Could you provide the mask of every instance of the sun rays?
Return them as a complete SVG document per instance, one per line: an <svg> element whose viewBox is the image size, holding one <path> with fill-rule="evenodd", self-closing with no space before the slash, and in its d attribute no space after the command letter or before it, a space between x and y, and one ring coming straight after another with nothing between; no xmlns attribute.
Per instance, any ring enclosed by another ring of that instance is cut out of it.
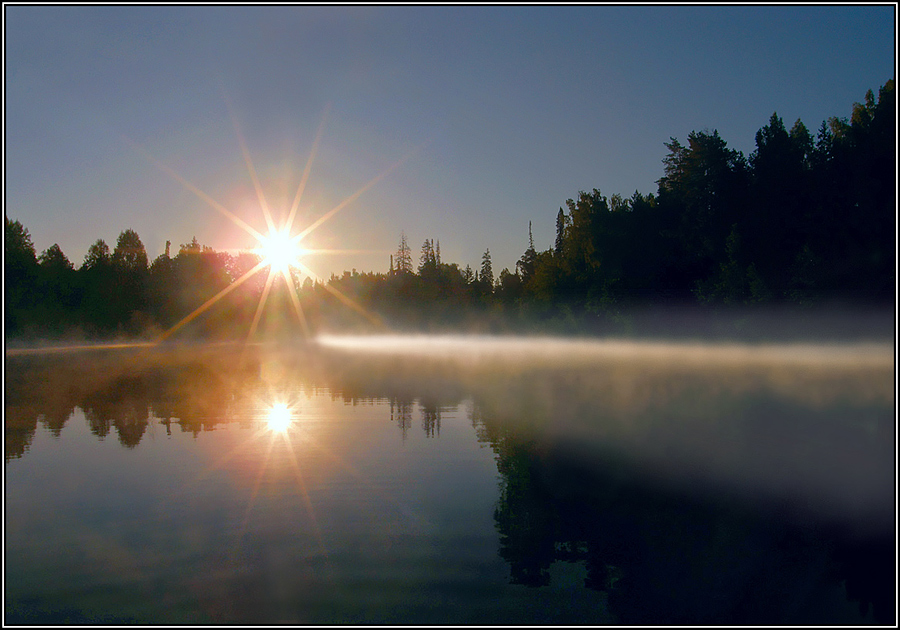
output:
<svg viewBox="0 0 900 630"><path fill-rule="evenodd" d="M256 205L265 224L263 232L257 229L178 172L152 156L135 142L129 141L151 163L251 237L256 245L248 250L258 258L258 262L157 337L149 346L154 346L170 338L191 322L202 316L220 300L261 273L266 274L243 347L241 364L250 349L275 284L283 280L290 300L291 317L296 321L299 335L308 340L311 332L295 281L297 276L304 276L319 284L323 290L379 328L384 328L380 319L356 301L319 277L307 264L307 258L317 255L364 253L372 250L313 249L307 246L308 236L381 181L413 155L414 151L395 162L317 218L299 225L298 212L323 135L328 110L324 113L286 218L282 223L274 216L236 117L226 97L226 104L245 165L256 195ZM328 556L313 503L309 494L301 456L302 449L309 448L332 459L332 464L359 477L348 462L334 454L302 425L296 405L273 395L269 401L256 401L254 414L260 424L249 438L224 455L207 473L249 449L258 449L262 456L253 479L238 534L236 552L251 519L268 472L278 468L278 460L287 465L321 551ZM252 446L257 440L263 440L267 444Z"/></svg>
<svg viewBox="0 0 900 630"><path fill-rule="evenodd" d="M303 226L295 226L298 211L324 131L328 110L324 113L286 219L281 226L276 223L239 124L227 98L226 105L245 164L257 198L257 203L267 228L265 232L259 231L182 175L155 158L133 141L127 140L155 166L175 180L254 239L256 246L247 251L259 257L259 263L158 336L153 343L162 342L204 313L220 300L260 272L267 272L266 279L251 323L247 332L247 342L255 336L274 283L283 280L288 290L292 310L303 339L309 338L311 333L294 280L294 274L298 273L320 284L330 294L377 327L383 327L381 320L353 299L321 279L303 260L308 256L339 254L367 253L372 250L311 249L302 245L309 235L352 203L408 159L412 153L398 160L316 219Z"/></svg>
<svg viewBox="0 0 900 630"><path fill-rule="evenodd" d="M317 513L309 492L309 461L302 454L311 449L317 453L325 453L338 460L338 469L344 460L333 455L328 448L320 443L319 429L302 420L309 417L309 411L303 412L299 401L300 390L294 391L293 395L269 384L250 397L250 407L238 417L251 421L250 431L234 443L197 474L177 485L173 492L177 494L196 493L201 484L211 478L216 471L239 471L247 490L246 501L238 521L230 554L236 563L243 539L250 529L255 513L266 508L259 505L260 500L268 500L267 484L281 483L285 477L292 478L299 502L309 521L309 531L322 555L328 555ZM329 460L331 467L336 463Z"/></svg>

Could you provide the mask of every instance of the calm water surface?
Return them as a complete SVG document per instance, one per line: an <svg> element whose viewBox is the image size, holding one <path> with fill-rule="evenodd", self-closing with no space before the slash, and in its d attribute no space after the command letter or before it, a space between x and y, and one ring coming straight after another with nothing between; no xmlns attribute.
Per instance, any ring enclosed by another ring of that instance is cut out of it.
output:
<svg viewBox="0 0 900 630"><path fill-rule="evenodd" d="M838 624L893 623L895 610L893 350L888 346L692 346L671 344L343 337L295 347L188 346L7 355L5 395L5 614L7 623L249 623L528 624L749 623Z"/></svg>

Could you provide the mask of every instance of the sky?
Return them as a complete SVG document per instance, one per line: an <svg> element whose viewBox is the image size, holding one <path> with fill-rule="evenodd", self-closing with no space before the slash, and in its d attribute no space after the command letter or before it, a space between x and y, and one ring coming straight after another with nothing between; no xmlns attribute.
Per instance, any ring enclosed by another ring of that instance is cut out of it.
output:
<svg viewBox="0 0 900 630"><path fill-rule="evenodd" d="M112 248L123 229L135 229L153 261L171 240L173 254L193 237L217 250L249 249L258 243L239 223L265 234L266 224L253 176L276 223L284 221L310 164L292 231L296 234L327 216L303 241L305 248L338 251L308 255L303 262L321 278L347 270L385 272L404 232L416 262L424 239L439 241L443 261L479 269L484 251L490 250L495 274L514 265L528 245L529 221L538 251L553 247L557 211L571 198L597 187L606 196L656 193L669 138L684 140L691 131L717 130L730 147L750 156L757 132L776 111L788 128L799 118L813 133L831 116L850 117L852 106L896 76L896 5L876 5L386 6L4 6L4 210L28 229L38 254L56 242L77 268L93 242L102 238Z"/></svg>

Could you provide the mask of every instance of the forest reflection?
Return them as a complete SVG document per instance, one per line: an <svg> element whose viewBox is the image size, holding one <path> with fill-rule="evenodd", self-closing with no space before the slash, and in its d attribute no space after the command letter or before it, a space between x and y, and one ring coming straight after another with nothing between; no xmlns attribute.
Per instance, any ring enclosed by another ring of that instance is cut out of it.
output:
<svg viewBox="0 0 900 630"><path fill-rule="evenodd" d="M500 357L460 358L366 354L310 345L286 348L197 345L147 350L88 351L57 355L6 356L6 464L27 454L39 423L58 438L76 409L81 409L92 433L102 440L114 432L122 447L137 448L151 423L196 436L226 423L265 424L275 396L300 390L352 404L381 404L405 441L418 414L425 437L440 439L442 415L465 406L477 439L495 452L500 485L494 520L500 539L499 555L509 564L511 583L532 587L549 586L553 563L579 563L585 570L584 587L606 593L611 611L622 623L829 623L831 611L807 610L804 594L845 590L864 620L894 623L893 360L825 361L787 369L781 363L729 366L616 357L612 360L505 360Z"/></svg>
<svg viewBox="0 0 900 630"><path fill-rule="evenodd" d="M292 412L284 402L266 403L276 391L304 389L313 394L323 392L350 405L388 402L391 416L405 440L417 408L421 414L423 430L428 437L439 437L442 413L459 405L463 394L459 389L416 395L416 388L382 382L376 370L370 373L360 366L351 374L337 367L333 358L302 345L297 356L275 353L271 349L204 346L200 345L154 350L81 350L66 354L32 354L7 357L6 384L5 457L7 461L26 454L39 423L57 438L77 409L82 410L91 432L102 440L114 431L121 446L136 448L151 422L161 423L170 435L173 429L197 435L228 422L259 423L284 431L292 422Z"/></svg>

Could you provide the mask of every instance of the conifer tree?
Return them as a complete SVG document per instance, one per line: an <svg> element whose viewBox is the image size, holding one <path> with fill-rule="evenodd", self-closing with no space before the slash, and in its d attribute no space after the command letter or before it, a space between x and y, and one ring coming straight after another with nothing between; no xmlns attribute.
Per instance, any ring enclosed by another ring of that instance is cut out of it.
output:
<svg viewBox="0 0 900 630"><path fill-rule="evenodd" d="M483 255L480 277L481 282L488 287L488 292L492 291L494 282L494 277L492 269L492 263L489 249L487 249Z"/></svg>
<svg viewBox="0 0 900 630"><path fill-rule="evenodd" d="M401 237L396 259L396 269L398 274L411 274L413 271L411 253L405 233L401 231Z"/></svg>
<svg viewBox="0 0 900 630"><path fill-rule="evenodd" d="M554 251L555 255L560 256L563 250L565 238L566 216L561 206L560 208L556 220L556 235Z"/></svg>
<svg viewBox="0 0 900 630"><path fill-rule="evenodd" d="M517 263L517 269L523 280L528 280L534 273L537 254L534 245L532 230L532 224L529 220L529 245L525 252Z"/></svg>

